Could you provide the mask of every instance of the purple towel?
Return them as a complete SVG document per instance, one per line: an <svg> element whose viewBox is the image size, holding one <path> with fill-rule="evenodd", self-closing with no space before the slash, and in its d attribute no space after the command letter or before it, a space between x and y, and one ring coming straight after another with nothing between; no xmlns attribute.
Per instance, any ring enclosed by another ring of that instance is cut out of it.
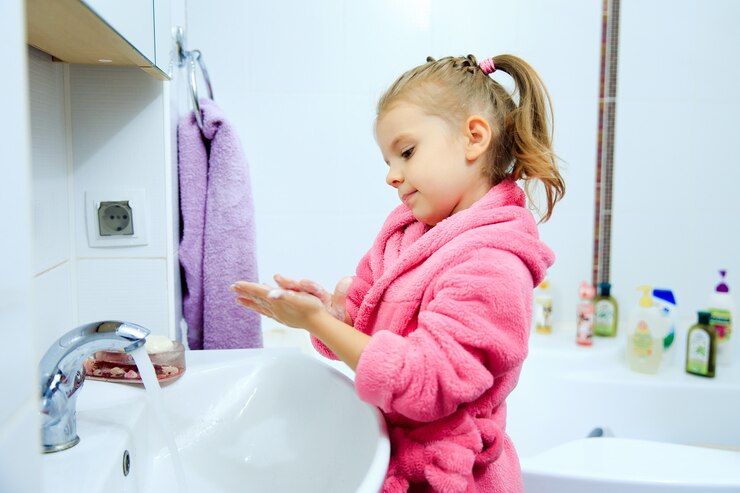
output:
<svg viewBox="0 0 740 493"><path fill-rule="evenodd" d="M236 304L229 286L237 280L257 281L253 202L247 163L235 129L225 118L221 109L211 100L204 99L200 101L203 118L203 133L199 130L192 112L180 119L178 127L178 155L182 232L178 257L184 273L183 314L188 326L188 342L191 349L262 348L262 335L259 315Z"/></svg>

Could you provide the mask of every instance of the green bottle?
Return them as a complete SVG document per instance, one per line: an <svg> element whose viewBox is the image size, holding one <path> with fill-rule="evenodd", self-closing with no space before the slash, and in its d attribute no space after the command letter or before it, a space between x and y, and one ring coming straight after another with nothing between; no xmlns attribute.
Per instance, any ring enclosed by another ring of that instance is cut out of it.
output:
<svg viewBox="0 0 740 493"><path fill-rule="evenodd" d="M611 284L607 282L602 282L598 284L598 293L594 300L594 334L597 336L608 337L612 337L616 336L618 323L618 305L616 299L613 298L610 293Z"/></svg>
<svg viewBox="0 0 740 493"><path fill-rule="evenodd" d="M693 374L711 378L715 377L716 349L716 334L715 329L710 323L711 312L703 311L698 311L698 323L689 328L687 339L686 364L686 372Z"/></svg>

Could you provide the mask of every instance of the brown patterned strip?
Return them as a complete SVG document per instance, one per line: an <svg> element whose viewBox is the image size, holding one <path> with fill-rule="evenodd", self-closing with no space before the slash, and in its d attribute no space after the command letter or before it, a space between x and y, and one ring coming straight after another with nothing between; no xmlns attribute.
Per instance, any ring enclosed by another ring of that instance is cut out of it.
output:
<svg viewBox="0 0 740 493"><path fill-rule="evenodd" d="M610 274L613 172L613 161L616 103L618 47L619 0L603 0L602 13L602 27L599 102L595 195L594 232L594 245L592 271L592 283L609 282Z"/></svg>

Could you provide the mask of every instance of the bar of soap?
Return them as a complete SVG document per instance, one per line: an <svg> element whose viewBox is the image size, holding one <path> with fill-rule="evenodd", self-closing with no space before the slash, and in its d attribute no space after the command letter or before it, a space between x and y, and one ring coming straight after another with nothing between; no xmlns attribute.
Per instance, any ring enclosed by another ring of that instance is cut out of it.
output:
<svg viewBox="0 0 740 493"><path fill-rule="evenodd" d="M147 353L151 354L164 352L171 351L175 348L175 344L172 340L167 337L159 335L149 335L146 339L145 348Z"/></svg>

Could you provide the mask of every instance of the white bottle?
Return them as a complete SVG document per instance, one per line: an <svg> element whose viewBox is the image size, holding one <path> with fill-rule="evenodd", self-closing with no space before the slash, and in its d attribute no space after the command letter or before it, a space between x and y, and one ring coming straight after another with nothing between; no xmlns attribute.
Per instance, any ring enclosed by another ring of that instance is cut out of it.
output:
<svg viewBox="0 0 740 493"><path fill-rule="evenodd" d="M534 299L534 323L536 332L543 334L552 334L552 315L553 301L551 296L549 283L547 280L543 280L537 289Z"/></svg>
<svg viewBox="0 0 740 493"><path fill-rule="evenodd" d="M664 334L663 345L664 349L663 353L662 362L662 366L670 366L674 363L675 357L675 349L676 345L675 341L676 333L676 308L677 306L675 297L672 291L668 289L661 289L655 288L652 293L654 300L656 306L666 321L665 326L666 334Z"/></svg>
<svg viewBox="0 0 740 493"><path fill-rule="evenodd" d="M643 291L643 295L640 299L638 306L633 309L628 320L627 331L627 346L626 350L628 365L634 371L642 373L653 374L658 372L663 354L663 342L666 331L666 320L654 303L651 293L651 287L641 285L638 289Z"/></svg>
<svg viewBox="0 0 740 493"><path fill-rule="evenodd" d="M733 329L733 318L736 312L735 305L733 300L730 295L729 288L725 282L726 270L720 270L721 282L716 286L715 291L711 293L708 302L708 310L710 313L710 325L714 327L717 340L717 356L716 360L718 365L723 366L729 365L733 357L733 346L734 344L732 335Z"/></svg>

